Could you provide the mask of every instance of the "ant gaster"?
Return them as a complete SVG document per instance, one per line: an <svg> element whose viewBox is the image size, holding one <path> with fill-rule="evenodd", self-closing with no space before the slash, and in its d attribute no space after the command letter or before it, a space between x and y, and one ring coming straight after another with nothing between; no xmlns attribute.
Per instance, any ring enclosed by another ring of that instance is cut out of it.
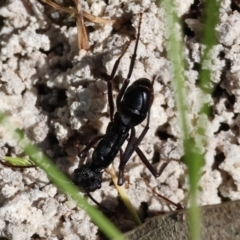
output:
<svg viewBox="0 0 240 240"><path fill-rule="evenodd" d="M112 91L112 81L115 75L120 61L129 46L130 42L119 58L117 60L114 65L111 75L107 81L108 91L108 99L110 111L110 118L111 120L107 127L105 135L97 137L90 142L80 154L80 157L85 152L87 152L95 143L101 139L94 151L92 155L92 161L90 165L83 165L74 170L73 181L83 192L88 193L101 188L102 178L102 171L111 164L119 151L120 151L120 161L118 179L118 185L122 185L124 168L124 167L135 150L142 161L155 177L158 177L157 173L138 146L146 134L149 128L150 110L153 100L153 88L154 78L152 82L145 78L141 78L133 82L133 84L128 87L134 66L140 35L140 29L142 17L141 13L138 28L138 32L135 45L134 52L132 56L127 77L124 81L117 97L116 102L117 111L114 115L114 105ZM147 117L147 122L145 127L139 137L135 139L135 131L134 127L143 122ZM128 143L124 153L121 148L124 143L128 138ZM129 131L131 132L129 140Z"/></svg>

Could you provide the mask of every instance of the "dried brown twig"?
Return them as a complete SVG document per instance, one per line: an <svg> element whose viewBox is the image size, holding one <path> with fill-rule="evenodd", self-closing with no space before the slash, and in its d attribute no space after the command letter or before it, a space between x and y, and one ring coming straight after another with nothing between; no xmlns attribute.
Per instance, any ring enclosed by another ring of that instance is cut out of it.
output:
<svg viewBox="0 0 240 240"><path fill-rule="evenodd" d="M90 47L86 29L84 22L84 18L89 21L96 23L100 23L104 24L109 23L114 23L117 21L115 20L110 20L95 16L88 13L82 10L82 7L81 0L73 0L74 3L76 8L70 8L59 5L54 2L50 0L40 0L43 2L49 5L55 9L69 14L74 14L76 18L76 22L78 31L78 43L79 49L81 49L88 50Z"/></svg>

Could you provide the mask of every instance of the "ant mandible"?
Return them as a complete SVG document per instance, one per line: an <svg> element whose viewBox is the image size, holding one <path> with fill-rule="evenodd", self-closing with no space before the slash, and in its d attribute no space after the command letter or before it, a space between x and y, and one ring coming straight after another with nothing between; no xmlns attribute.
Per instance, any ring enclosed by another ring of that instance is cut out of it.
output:
<svg viewBox="0 0 240 240"><path fill-rule="evenodd" d="M140 30L142 18L142 14L141 12L138 27L138 31L134 51L131 60L127 77L124 81L117 97L116 102L117 111L114 115L114 105L112 91L112 83L121 59L125 53L130 43L128 45L115 63L110 76L107 81L108 93L108 100L110 111L110 120L105 135L97 137L90 142L80 154L80 157L89 150L96 143L100 140L92 155L92 161L90 165L85 164L74 170L73 181L80 189L82 191L89 194L89 193L101 188L102 178L102 171L111 164L119 151L120 151L120 159L118 179L118 185L122 185L124 181L123 177L124 167L133 153L135 151L146 166L156 178L158 174L146 158L144 154L138 147L138 146L146 134L149 128L150 114L150 110L153 100L153 90L154 78L152 82L146 78L141 78L133 82L131 86L128 87L134 66L135 60L137 55L137 51L140 35ZM144 121L147 117L147 122L145 127L139 137L135 138L135 127ZM128 139L129 131L131 132L124 154L121 148L125 141Z"/></svg>

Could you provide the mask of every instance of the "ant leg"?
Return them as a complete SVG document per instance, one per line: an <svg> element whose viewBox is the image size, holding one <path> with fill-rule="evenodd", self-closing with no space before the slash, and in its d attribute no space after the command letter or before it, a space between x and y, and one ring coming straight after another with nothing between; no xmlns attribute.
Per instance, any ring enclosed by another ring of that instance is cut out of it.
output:
<svg viewBox="0 0 240 240"><path fill-rule="evenodd" d="M140 30L142 19L142 13L140 13L138 26L138 32L136 40L136 42L133 55L132 54L132 58L130 64L129 71L127 77L127 79L130 79L134 66L135 61L137 54L137 50L140 37Z"/></svg>
<svg viewBox="0 0 240 240"><path fill-rule="evenodd" d="M129 84L133 69L137 54L137 50L140 37L140 30L142 18L142 13L140 13L140 17L138 27L138 32L136 40L136 42L133 55L132 56L131 60L127 77L124 81L120 90L117 97L116 101L117 109L119 108L119 104L123 96L128 85Z"/></svg>
<svg viewBox="0 0 240 240"><path fill-rule="evenodd" d="M107 81L108 93L108 99L110 111L110 117L112 123L113 121L114 105L113 101L112 90L112 81L115 75L121 59L127 50L131 42L130 40L126 47L122 53L116 61L112 70L110 77Z"/></svg>
<svg viewBox="0 0 240 240"><path fill-rule="evenodd" d="M135 150L141 160L144 164L149 170L153 175L155 178L159 176L160 176L153 167L147 159L143 152L142 152L140 148L136 147L136 149ZM124 168L131 155L128 157L123 158L122 150L120 150L120 163L119 168L118 181L118 185L122 185L124 181L123 178L123 176ZM133 141L134 140L129 140L129 142L125 152L129 151L128 150L128 146L129 146L130 150L133 145ZM132 135L132 130L130 139L134 135L135 137L135 133L134 133ZM134 151L130 152L133 153L133 152ZM166 164L165 168L167 166ZM161 171L162 172L164 169ZM135 132L135 129L134 131Z"/></svg>
<svg viewBox="0 0 240 240"><path fill-rule="evenodd" d="M135 129L133 128L132 127L130 137L128 141L128 144L124 153L123 152L121 148L120 151L120 160L119 169L118 180L118 184L119 186L123 185L124 181L123 177L124 169L124 168L130 157L133 152L133 150L131 154L126 157L125 158L126 152L130 151L130 150L134 143L135 137Z"/></svg>
<svg viewBox="0 0 240 240"><path fill-rule="evenodd" d="M135 130L133 127L131 130L131 134L129 139L128 144L124 153L125 154L120 154L120 161L119 170L118 181L118 185L122 185L123 183L123 174L124 168L129 159L133 153L135 151L136 151L141 160L153 175L154 177L158 177L159 175L147 159L141 150L138 146L146 134L149 128L149 114L147 124L141 134L138 139L135 139Z"/></svg>
<svg viewBox="0 0 240 240"><path fill-rule="evenodd" d="M157 195L158 197L163 199L163 200L176 207L176 210L179 210L184 209L180 203L176 203L167 198L160 194L150 186L148 182L145 181L147 180L144 180L146 184L151 190L151 191Z"/></svg>
<svg viewBox="0 0 240 240"><path fill-rule="evenodd" d="M119 186L123 185L124 181L123 176L124 168L125 164L122 163L123 150L121 148L120 150L120 162L119 167L118 180L118 184Z"/></svg>
<svg viewBox="0 0 240 240"><path fill-rule="evenodd" d="M158 176L161 176L162 172L163 172L170 162L171 161L166 161L168 162L163 163L161 167L160 168L159 173L158 171Z"/></svg>
<svg viewBox="0 0 240 240"><path fill-rule="evenodd" d="M142 151L139 147L135 147L137 148L135 150L138 155L140 159L149 170L156 179L158 177L162 174L157 173L157 172L150 163L147 159L143 152ZM167 164L161 172L162 173L165 168L168 164L167 162Z"/></svg>
<svg viewBox="0 0 240 240"><path fill-rule="evenodd" d="M121 149L120 152L120 161L118 179L118 185L122 185L124 181L123 178L123 176L124 168L130 157L134 151L136 151L141 160L153 175L155 177L156 177L160 176L153 167L147 159L143 152L142 152L140 148L138 148L139 143L141 142L145 135L148 129L146 126L139 138L135 141L135 130L133 127L131 130L131 134L129 139L128 144L124 153L123 155Z"/></svg>
<svg viewBox="0 0 240 240"><path fill-rule="evenodd" d="M95 144L96 143L101 139L105 136L104 135L102 136L98 136L96 137L88 143L88 145L79 153L79 157L83 157L85 156L85 152L86 154Z"/></svg>
<svg viewBox="0 0 240 240"><path fill-rule="evenodd" d="M135 151L138 155L140 159L153 175L156 178L160 176L161 176L162 172L163 172L170 162L171 161L168 161L162 164L162 165L159 172L156 171L150 163L142 151L138 146Z"/></svg>

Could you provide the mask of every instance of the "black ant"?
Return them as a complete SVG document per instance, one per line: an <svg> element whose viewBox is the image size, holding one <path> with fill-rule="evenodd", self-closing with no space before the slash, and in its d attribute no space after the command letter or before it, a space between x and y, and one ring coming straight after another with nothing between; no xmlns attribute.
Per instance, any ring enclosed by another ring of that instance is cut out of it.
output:
<svg viewBox="0 0 240 240"><path fill-rule="evenodd" d="M90 142L80 154L80 157L90 149L96 142L100 140L92 155L92 161L90 165L85 164L74 170L73 181L81 190L89 195L89 193L101 188L102 178L102 171L111 164L119 151L120 151L120 161L118 179L118 185L122 185L124 181L123 177L124 167L133 153L135 151L146 166L155 177L158 177L158 174L146 158L143 152L138 147L138 146L146 134L149 128L150 110L153 100L153 86L155 78L151 81L146 78L141 78L133 82L131 86L128 87L134 66L135 60L137 55L137 51L140 35L140 29L142 18L142 13L140 16L138 27L138 32L135 45L134 52L132 56L127 77L124 81L117 97L116 102L117 111L114 115L114 105L112 91L112 83L121 59L125 53L130 43L128 45L115 63L109 79L107 80L108 92L108 100L110 111L110 120L105 135L97 137ZM135 131L134 127L143 122L147 117L147 122L145 127L139 137L135 139ZM124 153L121 148L124 143L128 138L128 143ZM130 138L129 135L129 131L131 131Z"/></svg>
<svg viewBox="0 0 240 240"><path fill-rule="evenodd" d="M153 93L153 87L155 76L152 81L146 78L141 78L133 82L131 86L128 87L134 66L137 54L137 50L140 36L140 30L142 18L142 14L141 12L138 27L138 32L135 45L134 52L132 56L127 77L124 81L118 95L116 101L117 111L114 115L114 105L112 91L112 83L121 59L122 58L131 42L131 40L125 49L115 63L110 76L107 81L108 93L108 100L110 111L110 120L105 135L94 138L80 153L80 157L81 157L100 140L101 140L95 149L92 156L92 161L90 165L85 164L74 170L73 178L73 182L79 187L81 191L87 194L93 202L102 207L89 193L101 188L102 178L102 171L111 164L119 151L120 151L120 160L118 178L118 185L123 185L124 181L123 174L125 165L135 150L141 160L153 175L154 177L158 177L159 175L147 159L138 146L146 134L149 128L151 106L154 98ZM138 138L135 137L135 127L144 121L147 117L147 122L142 132ZM127 139L128 143L124 153L121 148ZM162 198L166 201L174 205L178 208L178 205L163 197ZM9 166L1 161L2 165ZM131 132L129 138L129 130Z"/></svg>

